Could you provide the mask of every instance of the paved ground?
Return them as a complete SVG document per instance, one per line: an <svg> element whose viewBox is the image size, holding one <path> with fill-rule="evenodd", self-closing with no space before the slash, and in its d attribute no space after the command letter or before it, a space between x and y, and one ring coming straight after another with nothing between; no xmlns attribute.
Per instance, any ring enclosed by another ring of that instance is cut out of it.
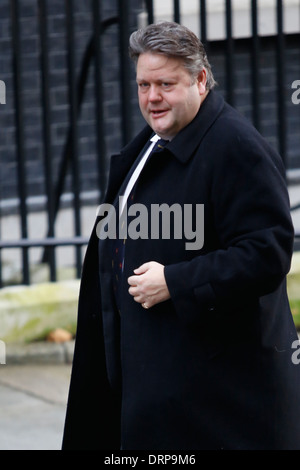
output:
<svg viewBox="0 0 300 470"><path fill-rule="evenodd" d="M0 365L0 450L60 450L64 423L66 406L70 378L71 364L49 364L29 365Z"/></svg>

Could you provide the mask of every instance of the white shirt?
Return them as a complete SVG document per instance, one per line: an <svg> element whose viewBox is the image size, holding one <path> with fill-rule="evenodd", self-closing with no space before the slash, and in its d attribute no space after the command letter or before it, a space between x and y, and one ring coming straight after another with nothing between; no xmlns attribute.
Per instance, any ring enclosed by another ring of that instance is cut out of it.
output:
<svg viewBox="0 0 300 470"><path fill-rule="evenodd" d="M128 197L140 174L153 148L155 144L160 138L157 134L150 139L152 143L148 148L133 173L129 181L122 197L120 201L120 214L122 213L126 203L128 199Z"/></svg>

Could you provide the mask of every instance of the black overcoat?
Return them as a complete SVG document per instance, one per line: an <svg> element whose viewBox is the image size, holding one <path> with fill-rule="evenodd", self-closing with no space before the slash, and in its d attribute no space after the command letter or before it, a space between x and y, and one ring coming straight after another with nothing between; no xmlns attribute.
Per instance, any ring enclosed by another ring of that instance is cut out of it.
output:
<svg viewBox="0 0 300 470"><path fill-rule="evenodd" d="M297 337L286 293L286 275L289 271L293 245L293 229L282 161L252 126L225 102L217 92L212 91L205 100L196 118L173 139L161 153L152 155L139 178L134 199L150 210L153 204L204 206L204 244L196 250L186 247L191 228L183 227L183 236L154 237L128 238L126 245L126 256L121 315L117 314L112 293L111 266L111 240L99 241L96 222L87 250L82 275L76 341L63 444L63 449L134 449L154 450L249 449L300 449L300 366L293 359ZM165 265L165 276L172 299L145 310L129 296L127 280L133 269L148 261L156 261ZM112 157L106 202L112 203L126 174L153 132L147 126L120 154Z"/></svg>

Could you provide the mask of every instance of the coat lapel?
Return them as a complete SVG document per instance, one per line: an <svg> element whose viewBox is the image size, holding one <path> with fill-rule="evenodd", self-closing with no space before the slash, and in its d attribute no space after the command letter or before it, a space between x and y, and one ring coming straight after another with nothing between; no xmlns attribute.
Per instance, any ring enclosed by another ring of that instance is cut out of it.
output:
<svg viewBox="0 0 300 470"><path fill-rule="evenodd" d="M134 140L121 150L120 154L112 155L110 162L110 169L106 195L103 202L111 203L113 202L130 170L134 165L135 162L140 154L144 149L153 133L152 129L147 125Z"/></svg>

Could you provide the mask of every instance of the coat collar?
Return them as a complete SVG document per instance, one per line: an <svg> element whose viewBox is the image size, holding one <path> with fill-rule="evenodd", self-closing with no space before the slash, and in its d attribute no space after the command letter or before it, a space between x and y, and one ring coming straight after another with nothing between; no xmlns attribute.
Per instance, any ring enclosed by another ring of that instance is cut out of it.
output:
<svg viewBox="0 0 300 470"><path fill-rule="evenodd" d="M214 91L210 91L194 120L178 133L173 140L166 145L165 149L171 152L177 159L183 163L187 162L194 153L208 130L220 114L224 106L224 99L220 94ZM109 200L113 198L130 168L137 157L149 144L149 140L153 134L151 127L147 125L136 137L136 138L124 147L120 153L111 157L110 173L105 200Z"/></svg>
<svg viewBox="0 0 300 470"><path fill-rule="evenodd" d="M222 111L225 103L223 98L217 91L210 91L192 122L179 132L172 141L167 144L165 148L169 150L178 160L184 163L192 156L206 133ZM145 144L145 141L148 141L153 133L151 127L147 125L135 139L125 147L122 149L121 154L130 166L136 157L142 150Z"/></svg>
<svg viewBox="0 0 300 470"><path fill-rule="evenodd" d="M210 91L200 108L198 113L191 123L186 126L183 130L178 133L175 137L166 147L170 151L172 152L177 159L183 163L187 162L192 156L207 132L222 111L225 103L223 97L218 93L214 91Z"/></svg>

